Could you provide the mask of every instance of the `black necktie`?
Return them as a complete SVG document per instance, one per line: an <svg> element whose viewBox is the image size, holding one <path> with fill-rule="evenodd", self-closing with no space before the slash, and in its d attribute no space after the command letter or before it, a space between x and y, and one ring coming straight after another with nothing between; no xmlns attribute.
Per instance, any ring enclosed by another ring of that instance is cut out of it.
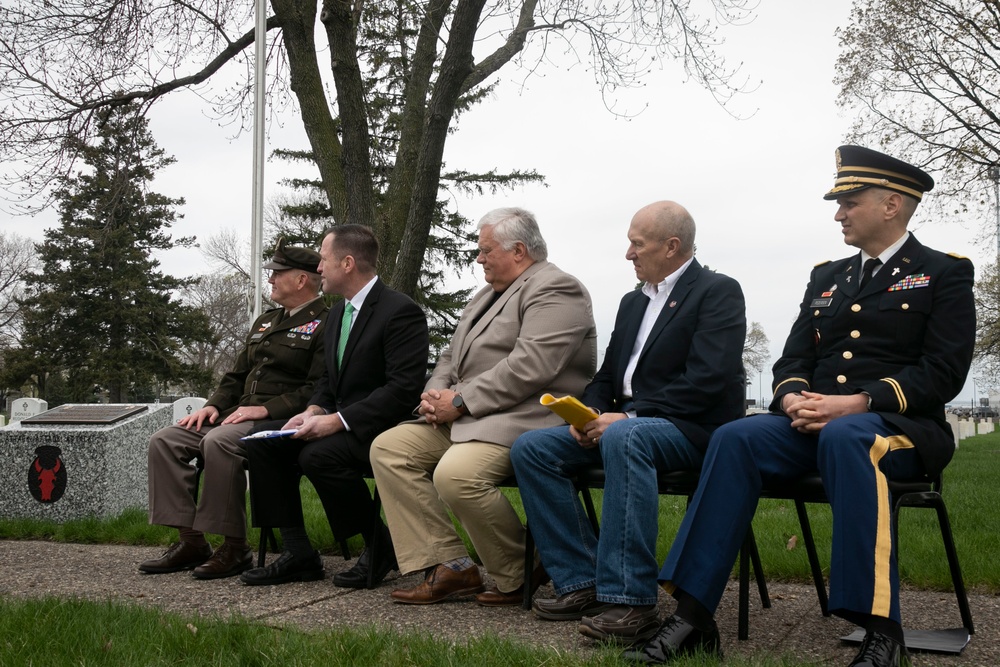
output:
<svg viewBox="0 0 1000 667"><path fill-rule="evenodd" d="M860 289L863 289L870 279L875 268L876 267L881 264L881 260L877 258L871 258L865 261L863 268L860 285Z"/></svg>

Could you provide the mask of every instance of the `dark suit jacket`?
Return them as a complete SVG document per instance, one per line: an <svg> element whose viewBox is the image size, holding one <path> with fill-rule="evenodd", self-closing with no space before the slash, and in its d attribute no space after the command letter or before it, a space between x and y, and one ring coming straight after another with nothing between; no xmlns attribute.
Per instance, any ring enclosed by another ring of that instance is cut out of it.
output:
<svg viewBox="0 0 1000 667"><path fill-rule="evenodd" d="M420 396L426 376L429 344L427 320L422 310L408 297L390 288L379 279L373 286L357 315L345 348L342 368L338 369L336 357L340 335L340 325L344 310L343 300L331 308L326 326L326 356L325 371L318 382L310 403L341 414L353 433L361 442L369 443L383 431L409 417Z"/></svg>
<svg viewBox="0 0 1000 667"><path fill-rule="evenodd" d="M279 308L264 312L250 328L245 345L237 357L233 370L224 375L216 392L208 399L207 404L216 407L220 413L219 423L241 406L265 406L271 419L286 420L304 409L323 370L324 348L324 320L328 311L322 299L316 299L293 316L283 320L285 309Z"/></svg>
<svg viewBox="0 0 1000 667"><path fill-rule="evenodd" d="M783 395L804 390L833 395L867 392L872 398L872 408L911 439L930 475L938 473L954 454L954 437L944 415L944 405L960 392L970 368L975 337L974 270L969 259L944 254L921 245L912 235L859 293L861 269L860 254L814 267L797 317L780 358L774 366L774 398L770 409L779 412Z"/></svg>
<svg viewBox="0 0 1000 667"><path fill-rule="evenodd" d="M745 387L742 354L746 333L745 303L740 284L728 276L706 270L695 259L674 286L645 343L632 379L634 409L638 417L656 417L668 419L701 451L705 451L711 434L718 426L742 416L745 410ZM622 394L624 375L649 298L640 289L625 295L620 303L613 333L600 370L584 392L583 403L603 411L621 411L625 400Z"/></svg>

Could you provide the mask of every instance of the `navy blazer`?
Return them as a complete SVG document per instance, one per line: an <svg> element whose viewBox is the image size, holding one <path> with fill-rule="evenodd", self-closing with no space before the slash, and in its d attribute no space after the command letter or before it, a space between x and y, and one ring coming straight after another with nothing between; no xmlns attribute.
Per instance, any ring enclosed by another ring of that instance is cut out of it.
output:
<svg viewBox="0 0 1000 667"><path fill-rule="evenodd" d="M342 367L338 369L336 357L344 308L343 300L334 305L329 312L325 335L326 361L324 374L318 381L310 404L320 406L331 413L339 412L357 438L369 444L377 435L409 417L414 405L418 404L426 376L429 347L427 320L422 310L408 297L386 286L381 280L377 280L357 314L345 347Z"/></svg>
<svg viewBox="0 0 1000 667"><path fill-rule="evenodd" d="M657 417L671 420L695 447L705 452L712 432L718 427L745 414L745 376L742 361L746 332L745 300L739 283L730 277L705 269L694 259L673 288L642 349L632 380L634 410L639 417ZM649 299L640 289L625 295L620 303L613 333L600 369L585 391L582 399L585 404L603 411L621 411L626 400L622 394L624 376Z"/></svg>
<svg viewBox="0 0 1000 667"><path fill-rule="evenodd" d="M782 356L774 365L774 398L770 410L780 412L783 395L808 390L832 396L867 392L872 398L872 408L912 440L928 473L934 475L946 465L954 453L954 436L945 419L944 406L962 389L972 361L976 320L973 292L974 270L969 259L945 254L923 246L912 235L859 292L860 254L814 267L797 318L786 341Z"/></svg>

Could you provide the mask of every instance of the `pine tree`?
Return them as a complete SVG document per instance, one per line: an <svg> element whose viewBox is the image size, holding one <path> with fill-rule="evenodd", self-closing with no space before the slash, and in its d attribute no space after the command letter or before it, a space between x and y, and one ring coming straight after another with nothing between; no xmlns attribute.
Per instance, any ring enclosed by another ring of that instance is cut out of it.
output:
<svg viewBox="0 0 1000 667"><path fill-rule="evenodd" d="M178 216L174 209L185 203L148 190L156 172L175 161L157 146L147 128L147 122L130 104L102 111L97 119L100 124L97 145L74 144L87 169L74 177L65 177L56 195L60 218L60 227L45 231L45 240L38 247L42 270L29 276L24 331L20 347L8 361L15 383L34 377L42 397L51 402L92 402L104 395L112 402L151 400L165 384L193 379L200 371L180 361L177 354L183 343L212 340L204 315L174 299L174 292L192 282L163 274L151 253L193 244L193 238L172 239L166 231Z"/></svg>

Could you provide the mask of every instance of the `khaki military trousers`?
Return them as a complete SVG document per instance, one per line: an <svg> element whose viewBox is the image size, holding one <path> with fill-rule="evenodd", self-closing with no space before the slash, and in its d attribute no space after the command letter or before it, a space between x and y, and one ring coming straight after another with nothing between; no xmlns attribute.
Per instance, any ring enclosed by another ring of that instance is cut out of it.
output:
<svg viewBox="0 0 1000 667"><path fill-rule="evenodd" d="M174 425L159 430L151 436L148 451L149 522L154 524L193 529L203 532L238 538L246 538L246 447L240 439L254 429L254 422L213 426L204 425L199 432ZM197 472L191 461L198 457L204 464L202 489L197 506L195 502Z"/></svg>
<svg viewBox="0 0 1000 667"><path fill-rule="evenodd" d="M507 499L496 485L513 474L508 447L479 441L452 443L449 428L407 423L388 430L375 439L371 448L371 461L401 572L409 573L469 555L448 514L449 508L467 532L481 560L501 591L512 591L521 586L524 578L523 565L525 531L520 519Z"/></svg>

